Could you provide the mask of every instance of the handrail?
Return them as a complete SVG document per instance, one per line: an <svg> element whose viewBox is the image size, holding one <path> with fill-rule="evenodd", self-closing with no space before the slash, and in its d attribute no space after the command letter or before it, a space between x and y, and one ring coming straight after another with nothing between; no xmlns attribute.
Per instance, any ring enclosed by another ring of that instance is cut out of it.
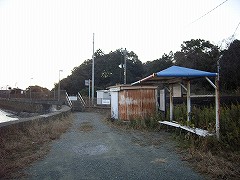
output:
<svg viewBox="0 0 240 180"><path fill-rule="evenodd" d="M84 107L86 106L86 104L80 93L78 91L78 95L77 96Z"/></svg>
<svg viewBox="0 0 240 180"><path fill-rule="evenodd" d="M71 100L70 100L68 95L66 91L66 99L68 104L72 109L72 104Z"/></svg>

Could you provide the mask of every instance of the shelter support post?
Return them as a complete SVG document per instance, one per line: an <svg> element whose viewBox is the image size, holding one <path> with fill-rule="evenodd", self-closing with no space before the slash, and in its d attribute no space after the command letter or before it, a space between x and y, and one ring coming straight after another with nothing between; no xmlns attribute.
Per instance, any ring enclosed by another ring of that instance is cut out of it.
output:
<svg viewBox="0 0 240 180"><path fill-rule="evenodd" d="M220 131L219 133L220 129L220 122L219 124L220 118L220 101L219 86L219 81L217 76L215 79L215 86L216 84L215 92L215 96L216 112L216 135L218 140L220 140Z"/></svg>
<svg viewBox="0 0 240 180"><path fill-rule="evenodd" d="M187 91L187 88L181 83L179 83L180 86L186 91Z"/></svg>
<svg viewBox="0 0 240 180"><path fill-rule="evenodd" d="M190 81L187 81L187 121L188 123L191 119L191 96L190 85Z"/></svg>
<svg viewBox="0 0 240 180"><path fill-rule="evenodd" d="M170 94L170 121L173 121L173 107L174 109L173 104L173 86L171 83L169 91L170 90L169 92Z"/></svg>
<svg viewBox="0 0 240 180"><path fill-rule="evenodd" d="M215 88L215 110L216 118L215 122L216 120L215 124L216 124L215 126L216 136L219 141L220 139L220 122L219 124L220 118L220 98L219 83L218 76L216 76L215 79L215 84L207 77L205 77L208 82Z"/></svg>

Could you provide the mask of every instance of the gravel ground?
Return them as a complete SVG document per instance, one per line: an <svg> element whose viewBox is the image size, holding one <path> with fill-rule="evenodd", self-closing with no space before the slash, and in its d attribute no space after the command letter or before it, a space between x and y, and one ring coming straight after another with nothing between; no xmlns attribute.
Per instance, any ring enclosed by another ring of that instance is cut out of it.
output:
<svg viewBox="0 0 240 180"><path fill-rule="evenodd" d="M117 129L109 126L102 121L103 115L91 112L73 113L74 119L74 123L71 129L58 140L53 142L51 151L44 159L35 163L24 171L29 175L27 179L37 179L41 180L46 179L77 179L161 179L204 179L204 177L193 171L187 163L187 162L181 160L179 156L174 149L174 144L168 139L168 134L164 132L152 133L145 133L138 131L130 131Z"/></svg>

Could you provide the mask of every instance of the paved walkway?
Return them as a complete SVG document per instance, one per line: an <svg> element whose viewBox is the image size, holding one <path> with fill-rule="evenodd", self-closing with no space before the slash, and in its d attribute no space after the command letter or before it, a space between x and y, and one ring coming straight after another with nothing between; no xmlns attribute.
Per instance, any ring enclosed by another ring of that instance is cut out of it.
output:
<svg viewBox="0 0 240 180"><path fill-rule="evenodd" d="M77 179L162 179L204 179L204 177L196 173L188 166L186 162L180 160L179 155L175 153L173 145L169 141L165 132L155 133L144 133L137 131L128 131L111 128L102 121L103 116L97 113L85 112L83 113L74 113L74 123L71 129L58 140L53 142L51 151L44 159L35 163L29 168L25 170L29 175L28 179L37 179L41 180L48 179Z"/></svg>

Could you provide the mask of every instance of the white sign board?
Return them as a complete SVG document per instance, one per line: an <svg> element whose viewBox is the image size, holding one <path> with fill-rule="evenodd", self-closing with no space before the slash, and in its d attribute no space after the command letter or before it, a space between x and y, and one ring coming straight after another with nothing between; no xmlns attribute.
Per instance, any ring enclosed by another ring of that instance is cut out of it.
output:
<svg viewBox="0 0 240 180"><path fill-rule="evenodd" d="M69 96L69 100L72 101L77 101L77 96Z"/></svg>
<svg viewBox="0 0 240 180"><path fill-rule="evenodd" d="M110 105L110 99L102 99L102 104L109 105Z"/></svg>
<svg viewBox="0 0 240 180"><path fill-rule="evenodd" d="M89 86L91 81L92 80L85 80L85 86Z"/></svg>
<svg viewBox="0 0 240 180"><path fill-rule="evenodd" d="M110 88L110 92L116 92L120 91L120 87L116 87L114 88Z"/></svg>
<svg viewBox="0 0 240 180"><path fill-rule="evenodd" d="M177 84L174 84L173 87L173 97L182 97L182 90L181 85Z"/></svg>
<svg viewBox="0 0 240 180"><path fill-rule="evenodd" d="M165 107L166 109L165 100L165 90L163 89L164 90L160 90L160 103L159 108L161 111L165 111L166 110Z"/></svg>

